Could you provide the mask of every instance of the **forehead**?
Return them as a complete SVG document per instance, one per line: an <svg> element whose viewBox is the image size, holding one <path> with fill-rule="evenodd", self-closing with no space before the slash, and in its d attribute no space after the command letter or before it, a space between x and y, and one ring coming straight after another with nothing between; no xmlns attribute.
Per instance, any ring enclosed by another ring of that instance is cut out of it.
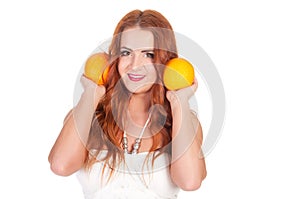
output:
<svg viewBox="0 0 300 199"><path fill-rule="evenodd" d="M126 47L134 50L137 49L142 49L147 48L153 49L154 47L154 37L152 33L152 32L149 31L144 29L138 28L131 28L124 31L121 36L121 47Z"/></svg>

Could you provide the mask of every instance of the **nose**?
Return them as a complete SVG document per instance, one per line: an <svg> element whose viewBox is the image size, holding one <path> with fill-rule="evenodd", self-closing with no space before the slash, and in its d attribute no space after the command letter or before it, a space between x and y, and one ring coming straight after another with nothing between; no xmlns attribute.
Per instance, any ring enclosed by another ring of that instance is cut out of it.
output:
<svg viewBox="0 0 300 199"><path fill-rule="evenodd" d="M143 65L143 63L141 57L138 53L134 53L131 60L131 69L135 70L136 69Z"/></svg>

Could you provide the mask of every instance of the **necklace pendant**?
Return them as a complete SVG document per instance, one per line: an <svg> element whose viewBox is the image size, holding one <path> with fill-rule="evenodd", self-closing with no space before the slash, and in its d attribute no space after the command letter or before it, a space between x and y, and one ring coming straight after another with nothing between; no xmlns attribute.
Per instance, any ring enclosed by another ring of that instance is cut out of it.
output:
<svg viewBox="0 0 300 199"><path fill-rule="evenodd" d="M138 149L140 148L141 139L137 138L134 145L133 144L133 149L132 154L137 154L138 153Z"/></svg>
<svg viewBox="0 0 300 199"><path fill-rule="evenodd" d="M133 145L133 149L131 153L132 154L137 154L140 147L141 141L141 139L146 128L150 120L152 113L153 112L150 112L147 119L141 132L140 133L139 137L135 140L135 144ZM129 153L128 148L128 142L126 132L125 130L123 133L123 141L122 139L123 145L124 153L128 154Z"/></svg>
<svg viewBox="0 0 300 199"><path fill-rule="evenodd" d="M127 137L124 136L123 139L123 145L122 143L123 147L124 153L128 154L128 141Z"/></svg>

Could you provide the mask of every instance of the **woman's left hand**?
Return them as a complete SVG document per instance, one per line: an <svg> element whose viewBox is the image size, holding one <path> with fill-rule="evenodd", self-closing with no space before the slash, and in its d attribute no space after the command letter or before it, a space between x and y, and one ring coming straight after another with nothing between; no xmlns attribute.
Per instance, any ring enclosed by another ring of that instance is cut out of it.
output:
<svg viewBox="0 0 300 199"><path fill-rule="evenodd" d="M193 84L191 86L187 87L177 90L170 90L166 92L166 96L169 101L171 105L175 105L179 103L180 105L183 102L188 102L189 98L193 96L196 91L198 87L198 82L196 78L195 76Z"/></svg>

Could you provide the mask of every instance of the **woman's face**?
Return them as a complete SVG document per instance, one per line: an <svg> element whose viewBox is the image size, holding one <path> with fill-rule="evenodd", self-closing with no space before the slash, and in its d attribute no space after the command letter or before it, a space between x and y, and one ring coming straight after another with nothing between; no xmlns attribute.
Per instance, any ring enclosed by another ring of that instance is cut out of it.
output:
<svg viewBox="0 0 300 199"><path fill-rule="evenodd" d="M120 52L120 57L118 67L119 72L124 84L129 91L133 93L144 93L148 91L157 80L157 73L155 67L153 63L154 55L154 39L153 34L149 31L138 28L130 28L123 32L121 37Z"/></svg>

